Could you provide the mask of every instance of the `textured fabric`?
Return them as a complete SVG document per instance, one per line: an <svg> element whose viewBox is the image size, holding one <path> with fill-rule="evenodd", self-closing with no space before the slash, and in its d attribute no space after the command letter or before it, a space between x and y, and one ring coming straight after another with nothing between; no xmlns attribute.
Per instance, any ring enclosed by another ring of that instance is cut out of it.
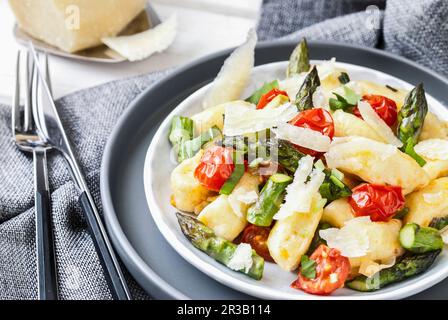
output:
<svg viewBox="0 0 448 320"><path fill-rule="evenodd" d="M258 32L261 40L277 38L290 34L292 32L328 19L356 12L363 11L370 5L375 5L380 9L384 9L386 0L265 0L264 3L259 25ZM342 27L344 24L337 24L333 27ZM349 19L344 20L349 22Z"/></svg>
<svg viewBox="0 0 448 320"><path fill-rule="evenodd" d="M374 47L382 47L421 63L443 74L448 75L448 30L446 18L448 14L448 0L375 0L265 0L258 27L259 39L274 39L280 37L298 40L304 36L310 39L324 39ZM35 299L37 290L36 271L32 160L30 156L18 151L11 141L10 130L10 107L0 104L0 299ZM78 193L60 156L51 156L49 161L53 219L55 227L56 249L61 299L109 299L110 295L82 214L76 202ZM118 118L136 96L166 73L155 73L134 78L117 81L69 95L56 102L62 117L86 175L89 187L101 212L99 188L99 176L101 159L106 141ZM130 288L135 299L149 298L127 274ZM365 10L368 5L377 5Z"/></svg>
<svg viewBox="0 0 448 320"><path fill-rule="evenodd" d="M12 142L10 130L10 106L0 105L0 173L0 299L37 299L36 260L35 253L34 190L32 156L19 151ZM77 203L78 191L71 179L62 157L50 154L49 159L51 196L60 297L64 299L110 299L110 294L82 213ZM118 118L133 99L153 82L161 77L164 73L155 73L135 78L114 82L64 97L57 102L59 112L86 175L86 180L101 212L99 181L101 158L107 138ZM144 299L149 298L130 277L126 276L134 299Z"/></svg>
<svg viewBox="0 0 448 320"><path fill-rule="evenodd" d="M448 0L314 0L265 0L257 30L260 38L264 40L281 39L298 40L305 36L311 40L329 40L380 48L398 54L432 69L448 77L448 16Z"/></svg>

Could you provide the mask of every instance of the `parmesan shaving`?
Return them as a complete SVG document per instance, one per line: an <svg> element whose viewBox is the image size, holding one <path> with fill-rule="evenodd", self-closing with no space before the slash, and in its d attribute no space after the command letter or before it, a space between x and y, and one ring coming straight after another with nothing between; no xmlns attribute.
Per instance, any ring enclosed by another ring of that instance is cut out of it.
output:
<svg viewBox="0 0 448 320"><path fill-rule="evenodd" d="M318 73L319 77L321 81L325 79L335 72L336 72L336 58L332 57L330 60L322 62L321 64L316 66Z"/></svg>
<svg viewBox="0 0 448 320"><path fill-rule="evenodd" d="M367 124L374 130L386 141L394 146L399 147L403 146L403 144L394 134L392 130L379 116L371 106L370 104L364 101L358 101L358 108L362 117Z"/></svg>
<svg viewBox="0 0 448 320"><path fill-rule="evenodd" d="M214 80L211 87L207 93L203 101L203 108L209 108L224 103L239 99L247 85L249 81L252 69L254 65L254 51L257 40L256 32L252 29L251 29L248 34L246 42L234 50L231 55L227 58L217 76Z"/></svg>
<svg viewBox="0 0 448 320"><path fill-rule="evenodd" d="M126 58L130 61L142 60L155 53L163 51L169 47L175 39L177 26L177 19L175 15L172 15L169 19L153 28L136 34L127 36L109 37L102 38L101 41L111 49L117 52L122 56Z"/></svg>
<svg viewBox="0 0 448 320"><path fill-rule="evenodd" d="M273 109L257 109L253 106L248 107L246 102L242 102L240 106L225 106L224 134L227 136L235 136L253 132L257 132L277 126L282 123L288 122L290 120L298 113L296 107L289 103L285 104Z"/></svg>
<svg viewBox="0 0 448 320"><path fill-rule="evenodd" d="M294 75L288 78L279 81L279 89L287 92L288 96L293 100L296 96L301 86L302 85L307 74L308 73L304 72L299 75Z"/></svg>
<svg viewBox="0 0 448 320"><path fill-rule="evenodd" d="M438 139L428 139L430 140L425 140L418 143L413 149L420 155L428 159L433 160L448 160L448 140Z"/></svg>
<svg viewBox="0 0 448 320"><path fill-rule="evenodd" d="M392 267L396 262L396 256L392 256L392 257L384 261L381 261L381 263L378 263L369 259L363 259L359 268L359 273L367 277L371 277L380 271L384 269Z"/></svg>
<svg viewBox="0 0 448 320"><path fill-rule="evenodd" d="M244 270L245 272L249 271L253 264L252 253L252 249L250 245L246 243L242 243L240 244L239 244L230 260L227 265L230 269L237 271L239 271Z"/></svg>
<svg viewBox="0 0 448 320"><path fill-rule="evenodd" d="M319 132L308 128L304 128L295 126L288 123L284 123L279 125L276 129L273 129L273 131L276 135L277 139L283 139L306 148L321 152L325 152L329 150L331 139Z"/></svg>
<svg viewBox="0 0 448 320"><path fill-rule="evenodd" d="M339 250L343 256L352 258L365 256L368 252L369 246L369 237L367 231L366 224L372 223L369 217L359 217L348 220L341 229L331 228L319 231L320 237L327 241L327 245L331 248L334 248Z"/></svg>
<svg viewBox="0 0 448 320"><path fill-rule="evenodd" d="M323 108L328 109L328 100L326 96L324 91L320 85L315 91L312 96L312 98L313 106L317 108Z"/></svg>
<svg viewBox="0 0 448 320"><path fill-rule="evenodd" d="M278 212L274 216L274 220L280 220L288 217L295 213L305 213L310 212L313 199L318 192L321 185L325 179L325 175L322 168L313 168L313 157L307 155L299 161L298 167L295 173L293 181L286 189L285 201L281 206ZM309 181L307 181L309 175Z"/></svg>

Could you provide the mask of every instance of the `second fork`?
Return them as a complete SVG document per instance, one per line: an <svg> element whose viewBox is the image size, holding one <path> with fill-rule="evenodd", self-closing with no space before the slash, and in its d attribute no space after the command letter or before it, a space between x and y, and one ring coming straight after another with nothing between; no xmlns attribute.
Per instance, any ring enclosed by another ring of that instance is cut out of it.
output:
<svg viewBox="0 0 448 320"><path fill-rule="evenodd" d="M12 108L12 128L14 140L18 148L23 151L33 153L34 163L35 193L36 231L36 255L38 274L38 296L40 300L57 300L58 296L53 233L51 218L51 210L47 166L47 152L50 148L41 140L37 132L32 113L32 104L37 102L36 87L37 83L32 61L28 52L26 53L25 66L25 103L22 117L20 111L20 92L21 54L19 50L17 55L15 93Z"/></svg>

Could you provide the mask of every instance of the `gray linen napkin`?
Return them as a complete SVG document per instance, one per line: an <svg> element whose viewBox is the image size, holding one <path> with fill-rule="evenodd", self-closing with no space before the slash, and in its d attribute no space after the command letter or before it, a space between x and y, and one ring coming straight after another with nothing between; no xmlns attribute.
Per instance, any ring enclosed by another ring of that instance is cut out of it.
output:
<svg viewBox="0 0 448 320"><path fill-rule="evenodd" d="M258 26L258 32L261 39L271 39L284 36L297 40L304 36L310 39L325 39L374 47L381 47L419 62L443 74L448 75L448 27L445 19L448 15L448 0L375 0L371 1L357 0L265 0L262 14ZM32 158L16 150L11 140L10 131L10 107L0 104L0 299L36 299L37 293L34 223ZM50 180L52 192L53 221L55 226L56 248L61 299L109 299L110 295L82 214L77 204L77 191L60 157L50 157ZM56 102L87 177L88 183L100 210L99 177L101 159L106 141L117 120L132 100L142 91L167 72L162 72L113 82L69 95ZM129 275L129 283L134 299L144 299L149 298ZM378 6L378 10L370 8L366 13L365 7L372 4Z"/></svg>

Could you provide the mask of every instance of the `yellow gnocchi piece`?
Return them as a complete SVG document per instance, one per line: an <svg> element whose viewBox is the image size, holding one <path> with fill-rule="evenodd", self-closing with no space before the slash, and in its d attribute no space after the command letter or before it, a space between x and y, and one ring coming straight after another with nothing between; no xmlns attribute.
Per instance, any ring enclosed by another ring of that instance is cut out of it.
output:
<svg viewBox="0 0 448 320"><path fill-rule="evenodd" d="M208 108L203 111L192 116L191 118L193 121L195 130L195 134L198 135L216 125L222 131L224 123L225 104L220 105Z"/></svg>
<svg viewBox="0 0 448 320"><path fill-rule="evenodd" d="M172 204L179 210L189 212L194 212L195 207L208 199L214 193L207 189L196 180L194 176L194 171L199 164L199 163L204 151L200 150L194 157L185 160L174 169L171 174Z"/></svg>
<svg viewBox="0 0 448 320"><path fill-rule="evenodd" d="M276 263L283 269L289 271L295 270L298 266L302 255L307 252L320 220L323 212L322 205L318 205L322 199L318 194L313 201L313 209L306 213L294 213L287 217L276 222L269 235L267 243L270 254Z"/></svg>
<svg viewBox="0 0 448 320"><path fill-rule="evenodd" d="M374 261L384 261L402 255L404 251L399 242L399 234L402 223L399 219L392 219L387 222L374 222L366 225L366 228L369 240L369 249L367 255L359 258L350 258L350 263L352 267L359 267L363 261L369 260Z"/></svg>
<svg viewBox="0 0 448 320"><path fill-rule="evenodd" d="M242 194L254 191L258 193L258 187L259 181L258 177L245 173L244 175L235 187L231 195L220 195L203 209L198 216L198 219L213 230L217 235L226 239L232 241L241 233L247 224L246 217L247 210L250 205L239 201L237 196L236 199L232 199L232 194L242 195Z"/></svg>
<svg viewBox="0 0 448 320"><path fill-rule="evenodd" d="M408 155L389 145L369 139L355 137L351 137L332 145L330 149L326 154L327 165L331 168L336 168L340 170L357 176L363 180L370 183L399 186L402 187L404 194L408 194L425 186L429 183L429 178L425 170L420 167L415 160Z"/></svg>
<svg viewBox="0 0 448 320"><path fill-rule="evenodd" d="M349 203L347 198L341 198L334 201L329 204L324 208L322 217L322 221L328 223L332 226L338 228L342 228L346 222L354 217L351 206Z"/></svg>
<svg viewBox="0 0 448 320"><path fill-rule="evenodd" d="M406 199L406 206L410 209L404 219L405 223L413 222L423 226L428 226L432 219L438 217L444 217L448 215L448 178L447 177L434 180L426 187L407 196Z"/></svg>
<svg viewBox="0 0 448 320"><path fill-rule="evenodd" d="M419 138L420 141L432 139L448 139L448 122L442 120L432 113L428 112L425 118L421 134Z"/></svg>
<svg viewBox="0 0 448 320"><path fill-rule="evenodd" d="M397 109L400 110L404 102L405 98L409 91L398 88L394 88L398 91L395 92L384 85L375 83L370 81L362 80L356 82L360 91L361 96L368 95L381 95L386 97L394 101L397 105Z"/></svg>

